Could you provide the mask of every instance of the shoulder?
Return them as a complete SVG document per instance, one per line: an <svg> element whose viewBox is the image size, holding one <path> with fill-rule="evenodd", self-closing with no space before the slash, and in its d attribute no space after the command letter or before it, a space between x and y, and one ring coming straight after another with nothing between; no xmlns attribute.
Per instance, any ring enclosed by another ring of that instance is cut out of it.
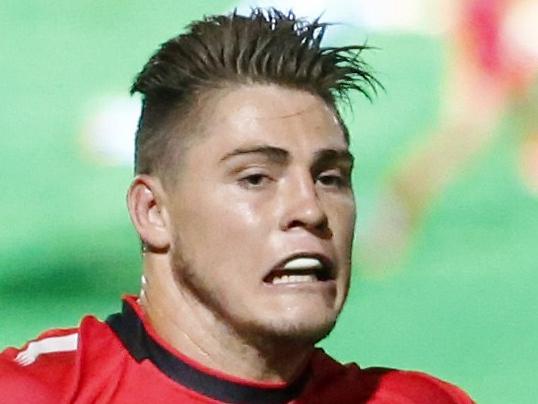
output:
<svg viewBox="0 0 538 404"><path fill-rule="evenodd" d="M35 339L28 342L20 348L9 347L0 353L0 391L2 391L3 403L19 403L23 402L42 403L58 402L63 398L68 397L80 377L81 365L84 350L91 349L92 341L88 339L88 334L105 334L105 325L92 317L88 316L84 318L79 328L55 329L44 332Z"/></svg>
<svg viewBox="0 0 538 404"><path fill-rule="evenodd" d="M362 369L355 364L341 364L320 350L316 355L313 365L314 378L319 386L324 386L322 390L332 389L340 399L352 398L364 403L381 404L399 402L405 402L411 404L425 404L434 402L438 404L470 404L474 401L462 390L454 385L422 372L375 367Z"/></svg>
<svg viewBox="0 0 538 404"><path fill-rule="evenodd" d="M367 377L377 384L376 397L382 398L388 402L404 398L414 403L426 403L467 404L473 403L472 399L461 389L455 385L422 372L384 368L367 368L360 371L364 377Z"/></svg>

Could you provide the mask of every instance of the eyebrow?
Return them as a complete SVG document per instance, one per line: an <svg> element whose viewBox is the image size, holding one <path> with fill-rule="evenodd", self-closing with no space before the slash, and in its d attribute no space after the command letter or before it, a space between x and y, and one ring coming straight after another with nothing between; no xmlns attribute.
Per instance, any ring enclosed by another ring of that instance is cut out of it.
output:
<svg viewBox="0 0 538 404"><path fill-rule="evenodd" d="M316 152L314 160L316 165L322 165L328 163L337 162L347 165L351 170L354 164L354 158L350 151L346 149L336 150L338 149L324 149Z"/></svg>
<svg viewBox="0 0 538 404"><path fill-rule="evenodd" d="M235 149L221 158L220 162L223 162L234 157L251 154L262 154L271 161L281 164L287 163L290 159L290 154L288 151L281 148L267 145L257 145L255 146ZM314 155L314 165L321 165L333 162L339 162L352 168L354 163L354 156L346 149L324 149L317 151Z"/></svg>
<svg viewBox="0 0 538 404"><path fill-rule="evenodd" d="M266 145L260 145L256 146L235 149L221 158L221 162L225 161L234 157L251 154L262 154L271 161L278 163L283 164L289 161L290 157L289 152L283 149L277 147Z"/></svg>

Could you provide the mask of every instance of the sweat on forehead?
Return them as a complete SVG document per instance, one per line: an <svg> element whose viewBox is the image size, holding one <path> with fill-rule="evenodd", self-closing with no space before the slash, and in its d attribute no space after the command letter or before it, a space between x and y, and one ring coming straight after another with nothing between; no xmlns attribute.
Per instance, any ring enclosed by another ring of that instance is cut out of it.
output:
<svg viewBox="0 0 538 404"><path fill-rule="evenodd" d="M261 88L268 94L273 93L277 93L283 90L289 92L300 91L310 96L305 98L305 103L292 109L288 108L283 110L277 105L273 104L272 101L267 101L267 105L261 105L263 100L257 105L240 105L240 109L236 110L236 118L246 122L251 121L261 121L275 119L281 119L292 118L301 115L307 117L311 117L319 113L319 103L316 102L317 95L308 93L303 90L298 90L291 88L286 88L280 85L270 84L255 84L251 85L246 85L230 90L226 95L228 99L233 99L239 97L243 97L243 94ZM332 114L333 110L326 104L323 108ZM239 94L236 90L242 90ZM264 106L268 108L258 108ZM335 118L335 123L338 123ZM323 100L324 104L327 103Z"/></svg>
<svg viewBox="0 0 538 404"><path fill-rule="evenodd" d="M205 97L204 107L198 112L205 117L211 117L215 115L219 115L219 119L234 120L237 124L250 126L263 125L269 121L278 120L293 125L294 121L304 119L315 123L321 120L322 116L331 116L334 128L339 128L341 122L337 119L335 110L328 105L325 100L316 95L309 92L273 84L253 84L251 85L243 85L221 91L215 96ZM291 105L281 101L285 98L300 95L302 102L298 105ZM254 99L247 103L242 101L251 94L256 94L261 92L263 96ZM219 114L220 110L229 105L235 106L231 110L226 107L226 114Z"/></svg>

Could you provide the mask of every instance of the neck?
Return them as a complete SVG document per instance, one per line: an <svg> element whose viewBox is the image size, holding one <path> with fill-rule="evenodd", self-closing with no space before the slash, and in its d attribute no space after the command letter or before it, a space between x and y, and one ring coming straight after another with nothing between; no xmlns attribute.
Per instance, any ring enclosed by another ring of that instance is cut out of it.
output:
<svg viewBox="0 0 538 404"><path fill-rule="evenodd" d="M306 346L290 341L270 341L261 337L257 342L240 335L223 319L214 313L182 287L175 278L167 254L146 253L144 257L144 276L146 280L140 302L144 313L157 334L178 351L205 366L233 376L245 379L268 382L289 382L296 378L308 363L314 346Z"/></svg>

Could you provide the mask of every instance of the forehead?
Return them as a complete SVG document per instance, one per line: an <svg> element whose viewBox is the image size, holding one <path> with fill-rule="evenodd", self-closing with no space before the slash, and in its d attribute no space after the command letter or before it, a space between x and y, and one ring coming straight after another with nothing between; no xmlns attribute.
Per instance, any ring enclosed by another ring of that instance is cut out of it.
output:
<svg viewBox="0 0 538 404"><path fill-rule="evenodd" d="M325 148L348 148L343 131L333 110L319 97L303 90L290 89L275 85L250 85L224 90L220 90L206 99L200 112L202 138L210 140L214 147L231 148L254 143L262 143L302 150Z"/></svg>

